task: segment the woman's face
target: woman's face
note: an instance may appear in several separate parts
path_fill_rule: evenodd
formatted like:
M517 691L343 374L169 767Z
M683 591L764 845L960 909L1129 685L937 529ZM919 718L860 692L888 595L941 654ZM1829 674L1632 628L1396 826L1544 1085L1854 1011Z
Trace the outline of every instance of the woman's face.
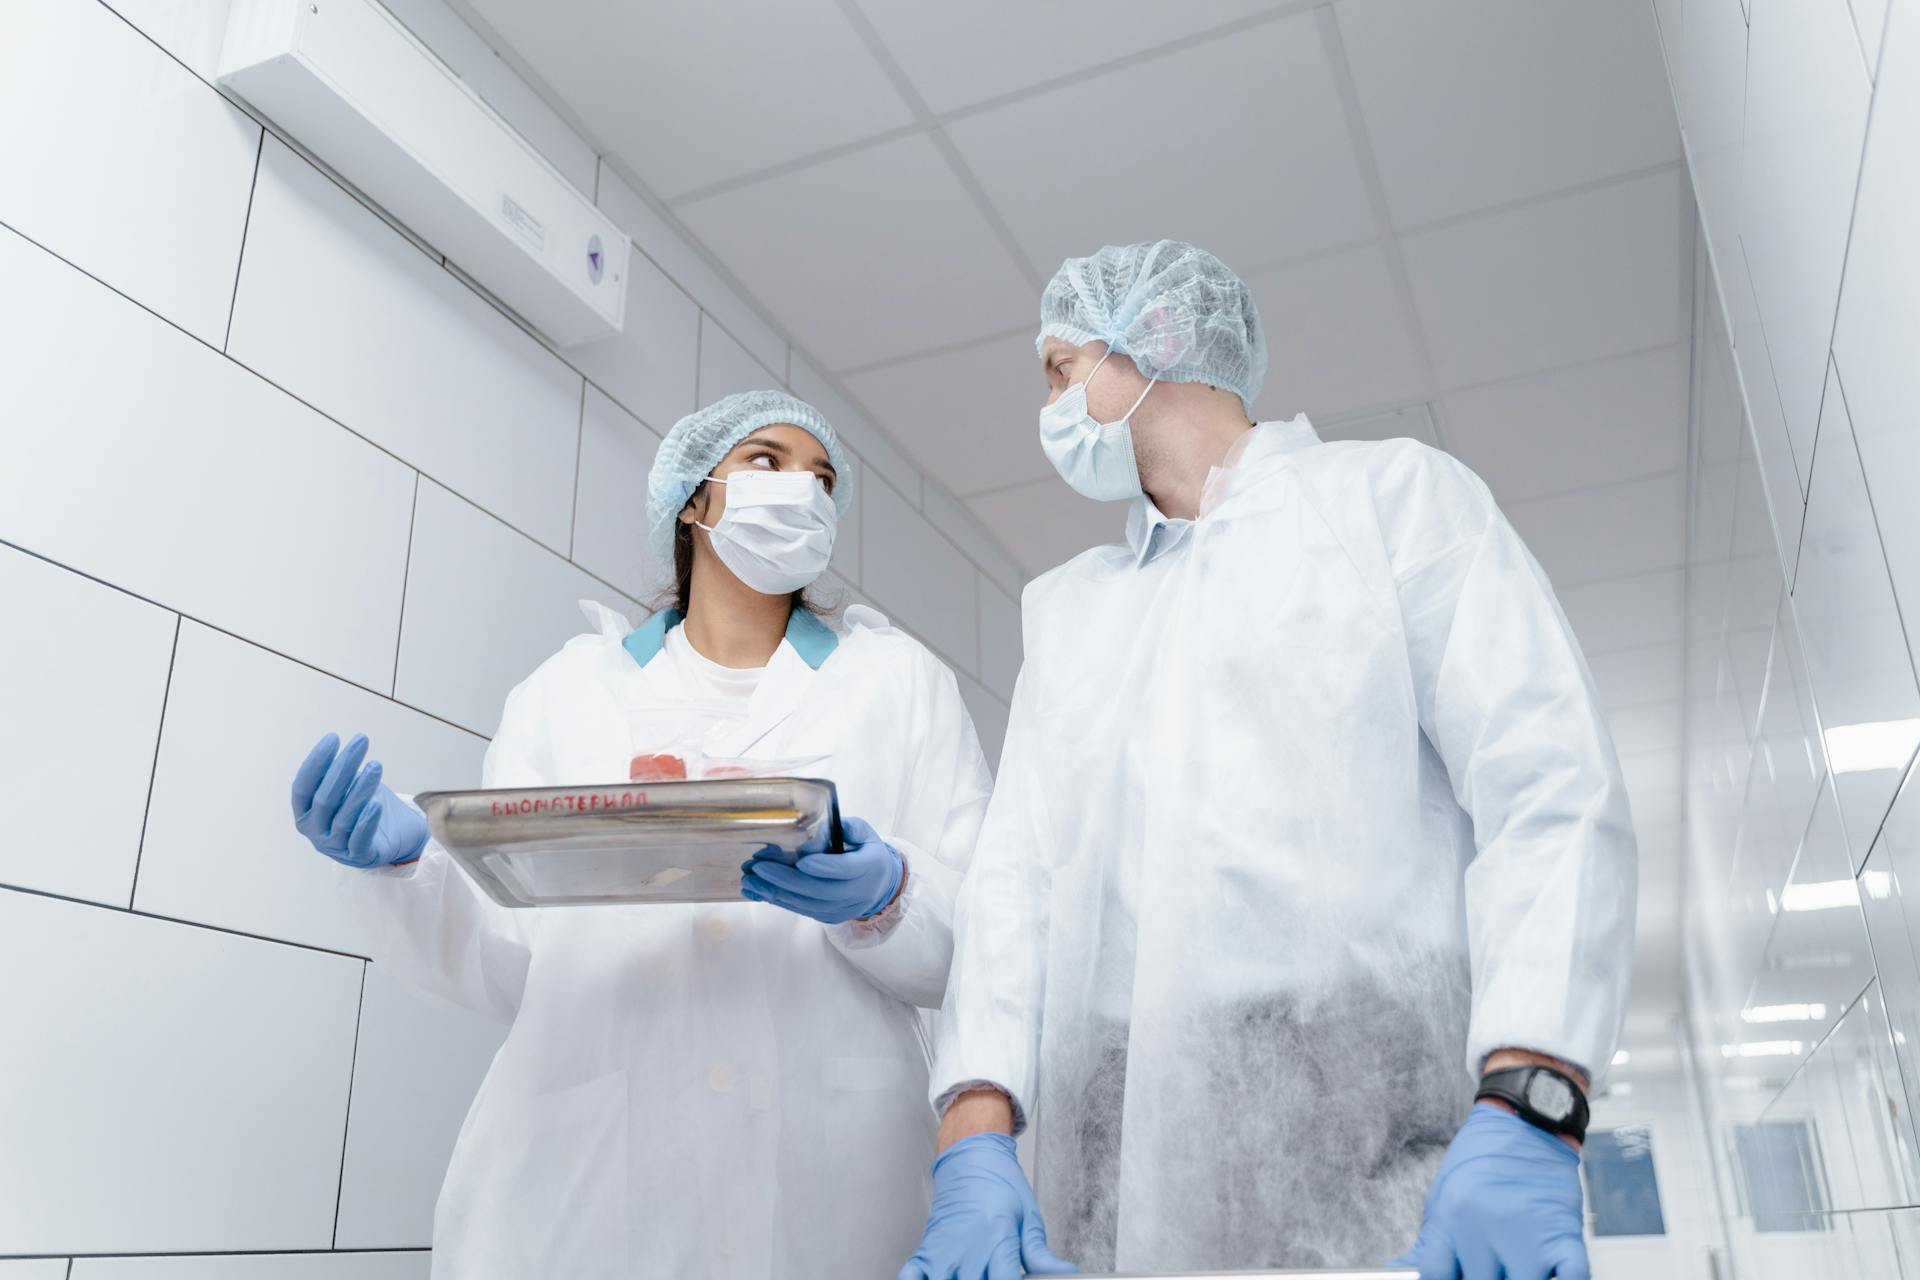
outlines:
M808 431L790 424L774 424L757 429L731 449L714 468L713 475L724 480L737 471L754 470L810 472L818 478L829 495L833 493L838 478L823 445ZM714 526L725 509L725 485L701 484L680 514L680 522Z

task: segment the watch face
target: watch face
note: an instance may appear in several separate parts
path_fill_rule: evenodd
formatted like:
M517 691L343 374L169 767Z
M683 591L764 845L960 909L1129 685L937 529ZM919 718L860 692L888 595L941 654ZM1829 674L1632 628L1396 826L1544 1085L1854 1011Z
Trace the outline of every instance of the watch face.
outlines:
M1575 1105L1574 1091L1566 1081L1545 1072L1535 1072L1527 1082L1526 1097L1529 1106L1547 1118L1556 1122L1565 1120L1573 1113Z

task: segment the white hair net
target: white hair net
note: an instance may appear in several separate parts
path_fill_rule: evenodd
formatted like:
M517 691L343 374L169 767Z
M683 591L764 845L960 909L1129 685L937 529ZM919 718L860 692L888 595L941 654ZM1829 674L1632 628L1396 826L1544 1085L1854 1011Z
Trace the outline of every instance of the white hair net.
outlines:
M1210 253L1182 241L1162 240L1125 246L1106 246L1090 257L1066 259L1047 286L1041 300L1041 323L1036 349L1051 335L1078 345L1097 340L1131 359L1145 376L1172 382L1197 382L1229 389L1238 394L1250 415L1268 366L1264 332L1254 299L1241 279Z
M838 513L844 516L853 494L853 468L828 420L813 406L783 391L764 390L735 393L681 418L665 437L649 475L647 517L651 550L664 562L671 562L676 518L696 489L733 446L763 426L788 423L812 434L824 447L837 476L832 495Z

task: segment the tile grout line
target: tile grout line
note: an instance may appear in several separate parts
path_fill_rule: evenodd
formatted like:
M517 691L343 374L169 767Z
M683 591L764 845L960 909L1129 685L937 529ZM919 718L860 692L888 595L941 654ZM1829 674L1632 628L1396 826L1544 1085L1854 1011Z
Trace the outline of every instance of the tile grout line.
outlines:
M567 560L573 563L577 542L577 525L580 502L580 484L583 462L584 425L587 391L586 379L581 377L580 401L576 433L576 461L569 526L569 537Z
M357 1000L355 1030L350 1056L347 1102L345 1111L339 1173L336 1190L336 1202L330 1243L333 1250L338 1250L338 1238L350 1133L354 1084L357 1071L357 1048L364 1016L364 1002L366 982L371 961L363 961Z
M229 312L221 349L223 355L230 344L245 253L250 227L250 219L263 159L266 130L260 126L260 135L257 143L255 165L253 170L234 275L234 282L229 301Z
M205 628L388 702L485 741L488 736L428 709L405 701L305 659L173 607L49 556L0 538L0 545L80 577L117 593L175 614L183 621L192 621Z
M356 953L291 939L266 935L224 925L109 903L19 884L0 882L0 894L11 893L70 904L144 920L173 924L255 941L354 960L367 961L370 957Z
M420 491L421 473L415 469L412 500L410 504L408 539L403 562L403 576L396 627L396 637L392 680L389 696L397 701L398 670L404 639L405 609L410 582L411 556L417 521Z
M144 842L154 796L154 786L164 738L166 713L170 697L171 683L177 664L179 639L183 625L183 616L176 611L174 635L170 652L167 676L164 683L159 723L156 730L154 754L144 806L141 830L136 846L136 859L129 887L128 909L132 910L137 894L138 877L144 850Z
M1437 386L1438 379L1427 335L1414 294L1401 243L1392 221L1391 211L1377 157L1360 102L1357 86L1336 10L1329 4L1313 10L1322 50L1326 57L1350 143L1356 156L1379 244L1400 308L1402 322L1414 352L1418 372L1426 388ZM1433 414L1436 441L1443 450L1447 445L1439 414Z
M347 1250L309 1249L272 1249L238 1250L203 1249L192 1251L126 1251L110 1253L95 1253L79 1252L69 1255L25 1254L0 1254L0 1261L35 1260L65 1260L71 1265L74 1260L93 1259L109 1260L132 1259L179 1259L209 1257L310 1257L323 1258L339 1256L352 1257L363 1255L390 1253L430 1253L431 1246L390 1245Z

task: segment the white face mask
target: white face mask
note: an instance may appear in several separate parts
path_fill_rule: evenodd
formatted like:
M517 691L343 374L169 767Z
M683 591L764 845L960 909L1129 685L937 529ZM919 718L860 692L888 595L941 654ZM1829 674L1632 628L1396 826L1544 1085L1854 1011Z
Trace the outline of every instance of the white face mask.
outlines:
M1130 417L1158 379L1152 380L1123 418L1103 425L1091 416L1087 407L1087 385L1112 353L1110 348L1083 382L1072 384L1052 403L1043 407L1038 417L1042 449L1069 486L1085 496L1098 501L1124 500L1140 495L1142 491L1131 435Z
M725 479L712 477L710 482L727 486L725 509L715 526L698 525L709 533L711 544L722 562L747 586L765 595L784 595L810 584L828 567L837 527L837 506L813 473L742 470Z

